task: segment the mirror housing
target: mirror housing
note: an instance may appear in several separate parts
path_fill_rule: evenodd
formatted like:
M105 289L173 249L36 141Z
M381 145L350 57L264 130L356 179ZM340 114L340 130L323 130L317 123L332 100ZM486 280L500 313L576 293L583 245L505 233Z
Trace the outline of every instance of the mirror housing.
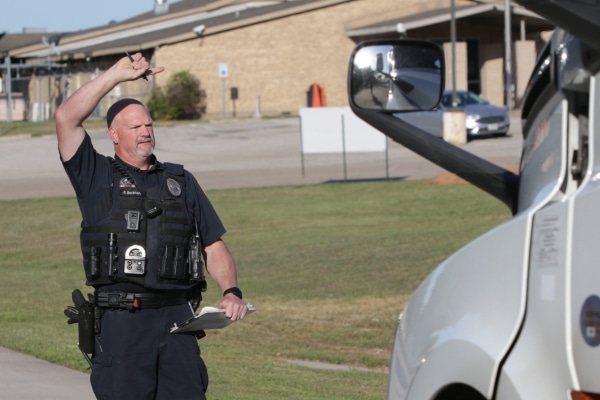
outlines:
M369 41L359 44L352 53L349 66L349 100L353 106L361 109L382 111L392 113L432 110L438 106L444 89L444 60L442 48L433 42L401 39L403 40L379 40Z

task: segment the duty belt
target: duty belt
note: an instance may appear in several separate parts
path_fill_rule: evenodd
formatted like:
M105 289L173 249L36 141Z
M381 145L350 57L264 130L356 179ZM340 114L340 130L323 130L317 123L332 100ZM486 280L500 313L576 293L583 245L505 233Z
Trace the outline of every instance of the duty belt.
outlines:
M126 309L132 311L139 309L151 309L188 303L188 294L184 291L178 291L163 293L130 293L117 291L101 292L95 292L96 301L96 305L101 308L116 309Z

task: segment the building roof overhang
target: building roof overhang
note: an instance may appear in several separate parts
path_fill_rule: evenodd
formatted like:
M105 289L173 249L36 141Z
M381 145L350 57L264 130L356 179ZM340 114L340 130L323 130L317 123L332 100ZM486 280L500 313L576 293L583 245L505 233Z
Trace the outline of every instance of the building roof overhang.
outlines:
M384 17L361 20L348 24L346 31L347 35L352 38L364 37L391 34L404 34L411 30L444 23L449 23L452 19L453 11L451 7L444 7L411 14L397 15L391 18L388 15ZM460 5L454 7L454 18L458 20L471 17L482 17L491 13L498 14L504 14L505 9L504 4L496 3L484 3L473 5ZM552 27L545 19L538 15L521 7L515 6L511 6L511 15L520 17L518 24L525 17L530 25L532 24L541 29L551 29Z
M139 51L213 35L218 33L335 5L353 0L300 0L290 1L280 0L262 1L210 0L202 2L203 6L197 6L198 3L184 1L172 4L168 13L158 14L150 12L122 22L94 29L61 35L59 44L50 48L47 44L37 43L12 49L7 53L12 57L21 58L66 57L72 59L103 56L131 51Z

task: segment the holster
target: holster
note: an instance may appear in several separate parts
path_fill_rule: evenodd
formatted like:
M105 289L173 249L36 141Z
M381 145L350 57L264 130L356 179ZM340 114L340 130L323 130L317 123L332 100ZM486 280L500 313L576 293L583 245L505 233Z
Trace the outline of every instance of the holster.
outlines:
M78 345L81 351L87 354L94 354L95 344L95 316L94 307L90 302L86 302L79 307L79 320L78 327L79 341Z
M194 311L197 311L202 300L202 292L206 290L206 281L204 281L192 288L188 293L188 300Z

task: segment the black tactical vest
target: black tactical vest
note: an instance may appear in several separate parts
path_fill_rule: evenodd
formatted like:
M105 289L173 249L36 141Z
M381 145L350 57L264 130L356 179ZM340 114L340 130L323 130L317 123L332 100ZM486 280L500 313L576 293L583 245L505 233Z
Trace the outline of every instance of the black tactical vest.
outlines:
M164 163L164 170L160 172L159 184L143 190L136 184L124 166L117 161L110 159L113 165L113 184L98 201L98 217L92 225L82 228L80 238L87 284L96 287L124 282L136 283L152 290L187 290L204 282L203 266L197 229L194 217L187 206L183 165Z

